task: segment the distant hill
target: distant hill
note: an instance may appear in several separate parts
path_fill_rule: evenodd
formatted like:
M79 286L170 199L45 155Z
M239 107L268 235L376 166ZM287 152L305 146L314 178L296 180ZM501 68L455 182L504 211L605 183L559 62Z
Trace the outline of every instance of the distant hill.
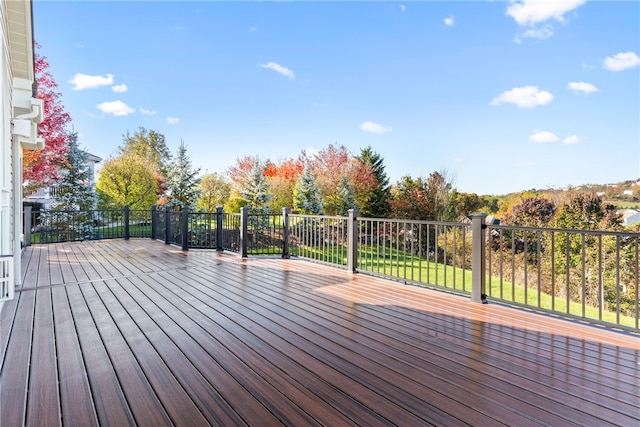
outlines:
M607 202L616 205L622 209L635 208L640 209L640 178L638 179L613 183L597 184L586 184L578 186L561 189L543 189L525 190L541 194L545 194L552 197L574 191L587 191L594 192L600 196Z

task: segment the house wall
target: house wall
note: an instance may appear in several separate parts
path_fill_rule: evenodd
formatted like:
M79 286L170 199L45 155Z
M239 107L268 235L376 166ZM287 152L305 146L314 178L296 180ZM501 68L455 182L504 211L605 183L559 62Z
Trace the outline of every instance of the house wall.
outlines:
M0 287L0 301L12 298L15 286L20 284L22 216L22 144L38 140L37 135L24 136L20 137L13 135L12 121L18 116L33 111L33 102L31 87L35 79L33 53L32 0L0 0L0 45L2 49L0 56L0 89L1 93L0 108ZM32 124L34 119L23 117L23 122L29 119ZM41 116L37 120L43 120Z
M629 212L623 215L623 224L624 226L628 226L640 222L640 212Z
M13 255L14 230L13 217L13 182L12 178L13 170L13 144L10 126L10 122L12 110L11 105L12 74L10 64L6 5L4 1L0 3L0 21L2 26L0 33L0 44L2 48L2 53L0 57L0 89L2 93L0 109L0 136L1 140L0 145L0 281L5 295L0 295L0 299L12 297L14 275L12 274L16 267Z

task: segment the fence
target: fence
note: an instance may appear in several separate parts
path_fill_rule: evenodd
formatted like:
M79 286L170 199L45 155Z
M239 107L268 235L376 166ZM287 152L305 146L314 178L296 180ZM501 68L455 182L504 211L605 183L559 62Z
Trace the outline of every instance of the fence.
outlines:
M184 250L194 248L236 252L242 256L264 255L301 258L359 272L466 295L476 302L501 302L640 332L638 295L640 234L634 233L485 225L485 214L473 214L468 222L459 223L370 218L358 218L357 211L351 210L348 217L291 214L287 208L280 214L256 214L243 207L240 213L224 213L220 207L215 213L167 210L135 211L126 208L120 211L63 212L34 212L25 233L26 244L82 239L148 237L180 246Z

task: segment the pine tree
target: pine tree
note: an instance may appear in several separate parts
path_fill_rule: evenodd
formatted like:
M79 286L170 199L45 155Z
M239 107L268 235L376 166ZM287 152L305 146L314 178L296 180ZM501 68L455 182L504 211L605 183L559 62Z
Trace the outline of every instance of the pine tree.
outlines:
M360 155L356 157L362 163L370 166L378 184L376 188L365 194L366 200L361 203L361 215L371 217L384 217L388 215L390 210L389 202L391 195L389 180L387 176L381 155L373 151L370 146L361 150Z
M77 133L73 133L69 135L69 144L66 159L66 165L61 173L62 178L57 187L56 203L52 206L54 210L76 210L86 211L95 209L96 198L92 182L91 170L89 166L88 157L87 153L79 148Z
M87 153L78 147L77 133L73 133L68 136L69 143L66 158L66 164L61 172L62 178L56 187L57 191L55 202L51 206L51 211L63 211L54 214L49 221L58 230L65 230L68 239L72 240L79 239L94 239L94 211L96 203L96 197L92 182L91 170L89 166Z
M343 176L336 191L334 202L335 203L336 213L339 215L347 215L349 210L355 207L355 195L353 189L350 184L346 176Z
M306 164L303 172L296 182L293 188L293 204L295 209L302 214L308 214L317 215L322 213L323 209L322 202L320 198L320 189L317 182L317 177L313 173L309 164Z
M239 194L245 200L247 205L253 213L267 213L268 209L268 202L272 199L273 195L269 191L269 187L264 173L266 169L266 164L262 164L260 161L256 160L252 168L248 172L246 178L240 183Z
M188 157L185 143L183 140L178 148L174 163L169 166L167 184L170 203L184 207L195 208L200 195L200 179L197 177L200 172L200 168L193 169L190 158Z

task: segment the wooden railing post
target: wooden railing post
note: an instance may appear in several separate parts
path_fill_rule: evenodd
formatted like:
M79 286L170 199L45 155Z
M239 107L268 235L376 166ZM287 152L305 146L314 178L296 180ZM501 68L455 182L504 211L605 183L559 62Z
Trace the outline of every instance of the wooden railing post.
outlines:
M24 206L24 214L23 224L24 228L23 232L24 236L24 246L31 246L31 240L32 218L32 206Z
M129 241L130 237L130 208L127 204L125 207L124 205L124 239Z
M288 259L290 258L289 247L289 215L290 209L286 207L282 209L283 223L283 247L282 258Z
M189 207L186 206L182 208L181 215L181 223L182 245L182 251L188 251L189 241Z
M485 286L486 276L485 272L486 266L486 228L485 221L488 214L482 213L474 213L470 215L472 223L472 282L471 301L486 304L487 300Z
M170 244L171 238L171 229L170 207L166 205L165 210L165 244Z
M248 214L249 208L245 206L246 207L242 207L240 213L241 213L240 234L241 245L240 252L242 257L245 258L248 256Z
M224 217L223 211L223 207L219 206L216 209L216 228L215 232L216 246L216 251L224 251L223 221Z
M348 210L347 251L347 270L351 273L357 273L358 242L358 228L357 224L358 208Z

